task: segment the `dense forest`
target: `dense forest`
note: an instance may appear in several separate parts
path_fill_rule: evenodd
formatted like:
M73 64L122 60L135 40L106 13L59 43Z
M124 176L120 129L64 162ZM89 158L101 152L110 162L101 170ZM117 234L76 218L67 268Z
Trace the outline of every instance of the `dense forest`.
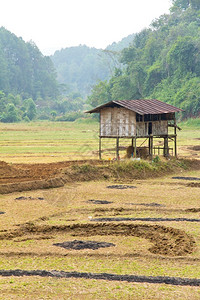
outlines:
M0 109L0 120L4 122L15 122L23 119L28 121L34 119L37 113L37 101L54 99L58 97L59 93L59 86L56 77L55 67L49 57L44 57L35 44L32 42L25 43L22 38L17 37L2 26L0 29Z
M191 117L200 117L200 4L199 0L174 0L171 9L170 14L166 14L153 21L149 28L142 31L136 35L132 44L121 52L120 62L126 66L124 69L116 68L114 76L108 81L101 81L94 87L91 94L88 98L89 102L93 107L110 100L152 98L158 99L179 107L185 110L182 114L182 118Z
M44 56L33 42L24 42L23 39L18 37L1 26L0 31L0 122L9 122L28 121L36 119L47 119L65 121L72 121L80 117L85 117L83 111L88 108L85 98L91 90L92 86L99 80L104 80L110 78L114 68L118 66L117 52L97 49L84 46L72 47L57 51L53 57ZM123 39L121 43L112 43L115 48L122 49L124 45L129 45L130 37Z
M48 119L62 121L72 121L81 117L87 117L83 111L111 100L156 98L184 109L181 118L200 117L200 0L172 0L172 6L169 14L162 15L147 28L136 34L131 35L123 39L118 43L113 43L103 50L92 48L82 45L59 50L52 57L44 56L33 42L24 42L22 38L16 36L3 27L0 28L0 122L7 122L28 121L36 119Z

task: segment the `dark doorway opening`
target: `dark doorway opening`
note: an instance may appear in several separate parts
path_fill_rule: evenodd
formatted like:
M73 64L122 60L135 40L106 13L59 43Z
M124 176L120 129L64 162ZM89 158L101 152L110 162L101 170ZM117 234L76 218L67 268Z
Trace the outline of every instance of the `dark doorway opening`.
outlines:
M152 134L152 122L149 122L148 127L148 135Z

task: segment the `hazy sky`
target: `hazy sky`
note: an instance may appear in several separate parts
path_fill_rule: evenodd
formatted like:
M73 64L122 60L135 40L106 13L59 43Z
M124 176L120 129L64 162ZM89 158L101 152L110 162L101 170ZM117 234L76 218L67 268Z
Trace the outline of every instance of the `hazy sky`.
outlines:
M0 0L0 25L27 41L33 40L39 48L45 54L53 54L55 50L72 46L76 46L83 44L91 47L104 48L113 42L117 42L127 35L138 32L144 28L149 26L152 20L169 11L171 0Z

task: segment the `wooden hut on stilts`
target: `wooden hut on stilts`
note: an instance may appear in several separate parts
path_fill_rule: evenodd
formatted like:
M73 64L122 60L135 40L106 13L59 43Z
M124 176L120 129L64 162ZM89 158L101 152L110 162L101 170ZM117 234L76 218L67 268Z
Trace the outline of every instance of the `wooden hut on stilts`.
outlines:
M175 113L182 111L182 110L176 107L155 99L145 100L139 99L141 100L125 100L111 101L86 112L89 113L100 113L99 142L99 158L102 159L102 149L101 142L103 138L116 139L116 158L119 159L119 139L131 139L131 143L133 151L133 156L137 158L137 139L144 138L148 140L148 154L151 160L157 149L158 155L162 151L165 157L169 156L169 140L173 141L173 155L177 158L177 128L181 129L177 126ZM154 139L163 139L163 147L154 147ZM173 133L169 133L169 127L174 127Z

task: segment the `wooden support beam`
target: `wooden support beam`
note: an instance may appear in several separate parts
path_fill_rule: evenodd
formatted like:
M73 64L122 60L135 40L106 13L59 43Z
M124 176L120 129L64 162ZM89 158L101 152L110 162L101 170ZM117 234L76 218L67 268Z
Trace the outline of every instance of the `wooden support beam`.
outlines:
M176 159L177 157L177 130L176 129L178 128L176 124L176 118L174 118L174 136L175 134L174 139L174 152Z
M176 159L177 157L177 137L174 137L174 152Z
M164 138L164 157L168 157L169 155L168 139L168 136L167 136L165 137Z
M151 141L151 159L153 159L153 136L150 137Z
M135 159L137 155L137 149L136 140L136 136L134 139L134 155Z
M101 161L102 156L101 158L101 137L99 137L99 158Z
M134 147L134 138L132 138L132 147Z
M153 157L153 136L149 136L149 157L151 161Z
M117 137L116 140L116 159L119 160L119 137Z

